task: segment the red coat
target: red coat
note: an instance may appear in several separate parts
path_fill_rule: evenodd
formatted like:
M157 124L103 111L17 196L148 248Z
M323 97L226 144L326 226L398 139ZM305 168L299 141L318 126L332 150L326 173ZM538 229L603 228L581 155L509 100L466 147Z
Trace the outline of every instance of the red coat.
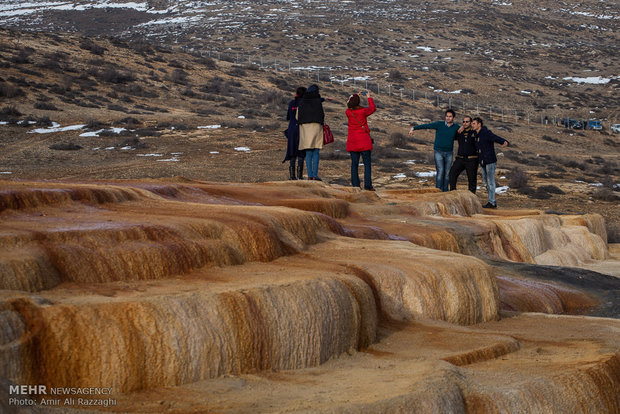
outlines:
M368 98L369 107L363 107L355 110L349 109L346 110L346 114L348 119L348 132L346 150L350 152L360 152L374 149L372 143L367 122L367 117L376 111L376 107L373 98Z

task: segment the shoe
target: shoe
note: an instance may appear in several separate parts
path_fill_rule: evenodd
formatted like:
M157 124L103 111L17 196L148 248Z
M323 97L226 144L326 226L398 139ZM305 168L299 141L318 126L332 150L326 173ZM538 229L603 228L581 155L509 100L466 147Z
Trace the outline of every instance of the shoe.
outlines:
M369 191L377 191L373 188L375 187L370 186L372 187L364 187L364 190Z
M323 180L318 177L314 177L312 179L314 180L321 181Z
M301 160L298 162L297 169L297 179L299 180L303 180L303 161L302 163Z
M295 173L295 167L294 165L290 165L289 168L289 180L297 180Z
M497 205L495 204L493 204L489 202L482 207L485 208L493 209L497 208Z

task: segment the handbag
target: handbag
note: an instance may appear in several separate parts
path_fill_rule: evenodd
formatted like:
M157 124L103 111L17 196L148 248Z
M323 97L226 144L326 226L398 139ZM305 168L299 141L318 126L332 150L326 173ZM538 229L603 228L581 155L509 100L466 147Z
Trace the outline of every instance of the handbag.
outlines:
M362 128L364 131L368 133L371 139L371 143L374 144L374 140L370 135L370 131L367 125L366 126L361 123L353 113L351 110L351 114L356 121Z
M334 138L330 128L327 124L323 124L323 144L326 145L330 143L334 142Z

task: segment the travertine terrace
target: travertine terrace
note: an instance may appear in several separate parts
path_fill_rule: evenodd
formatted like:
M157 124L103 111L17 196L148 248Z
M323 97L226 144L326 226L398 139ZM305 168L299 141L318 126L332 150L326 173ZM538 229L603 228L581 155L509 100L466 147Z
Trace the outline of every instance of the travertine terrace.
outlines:
M376 193L310 181L248 184L173 180L54 182L3 181L0 185L0 304L0 376L6 384L40 384L49 387L110 387L115 404L97 409L124 412L368 412L618 412L620 405L620 323L618 318L618 248L609 248L602 218L597 215L565 216L531 210L484 212L477 197L463 190L444 194L430 190L382 190ZM70 412L95 408L63 403L45 411ZM3 397L3 410L14 410Z

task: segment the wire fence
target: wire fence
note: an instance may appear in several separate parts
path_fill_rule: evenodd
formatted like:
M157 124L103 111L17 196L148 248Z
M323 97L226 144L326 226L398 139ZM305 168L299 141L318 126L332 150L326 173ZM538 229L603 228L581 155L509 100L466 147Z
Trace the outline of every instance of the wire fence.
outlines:
M267 58L263 56L248 55L210 50L200 51L201 56L206 55L213 59L230 62L235 64L255 66L263 70L268 70L279 73L286 72L318 82L330 82L333 86L348 90L367 89L378 95L385 95L403 100L426 102L440 108L449 108L475 116L480 116L494 121L535 124L575 129L592 129L609 130L616 120L600 119L593 119L584 114L590 114L589 109L585 108L578 110L563 110L533 107L526 109L511 108L501 105L494 105L487 101L482 103L471 99L464 99L459 91L448 92L440 90L426 91L403 87L397 82L391 83L374 80L367 76L351 75L344 69L325 66L302 66L298 63L276 58ZM194 48L190 52L197 53Z

